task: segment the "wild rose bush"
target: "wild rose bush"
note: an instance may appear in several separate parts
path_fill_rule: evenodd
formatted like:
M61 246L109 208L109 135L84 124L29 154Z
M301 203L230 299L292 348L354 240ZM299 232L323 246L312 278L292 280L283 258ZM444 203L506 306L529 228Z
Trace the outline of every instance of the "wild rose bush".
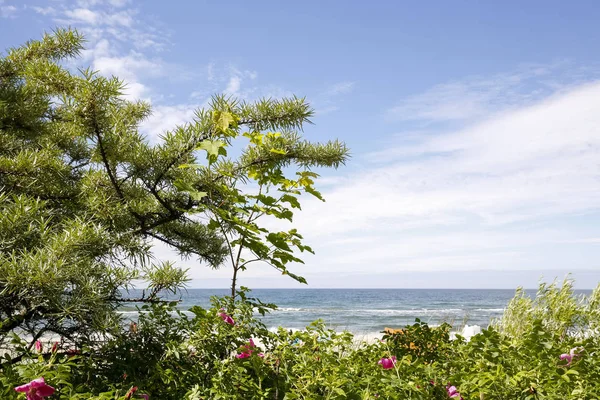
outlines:
M520 292L509 305L507 316L467 341L460 337L450 340L449 326L431 327L420 321L406 328L402 334L385 335L383 340L371 344L358 341L348 332L338 333L317 322L302 331L279 330L271 333L255 316L255 310L265 312L274 307L249 299L243 291L240 300L232 304L230 298L213 299L213 308L206 310L196 306L186 313L176 310L176 303L144 306L137 322L109 341L95 347L67 351L58 346L34 346L19 365L2 370L0 377L0 399L73 399L449 399L587 399L600 397L600 339L589 328L597 325L594 309L598 292L587 298L575 298L569 283L560 287L543 285L540 290L543 298L525 304ZM41 377L51 389L34 394L31 389ZM536 316L525 325L521 325L524 315ZM588 335L564 334L582 331L586 326ZM548 304L560 306L562 310L548 310Z

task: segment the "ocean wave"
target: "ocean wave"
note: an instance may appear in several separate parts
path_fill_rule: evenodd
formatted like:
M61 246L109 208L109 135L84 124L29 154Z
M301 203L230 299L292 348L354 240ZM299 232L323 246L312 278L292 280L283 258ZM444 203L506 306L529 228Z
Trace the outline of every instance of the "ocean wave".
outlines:
M424 308L420 309L365 309L349 310L352 312L361 312L371 314L400 315L434 315L455 314L467 312L467 310L454 308L440 309L429 309Z
M278 308L275 312L292 313L299 312L303 313L324 314L328 314L353 315L358 314L379 315L438 315L453 314L468 313L468 310L458 308L430 309L423 308L419 309L348 309L316 308L299 308L290 307L286 308Z

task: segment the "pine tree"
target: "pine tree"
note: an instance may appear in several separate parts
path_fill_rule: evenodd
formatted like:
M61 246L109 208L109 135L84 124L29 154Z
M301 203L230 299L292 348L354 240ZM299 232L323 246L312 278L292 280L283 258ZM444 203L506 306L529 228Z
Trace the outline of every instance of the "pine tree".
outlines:
M267 99L249 103L218 95L205 110L197 110L194 120L165 132L159 143L151 143L140 133L139 124L152 113L149 103L126 101L123 97L124 83L116 77L106 78L90 70L70 72L64 61L79 54L84 40L77 31L61 29L0 56L0 346L5 346L12 332L29 334L31 344L44 333L54 333L78 345L120 328L117 308L127 301L158 301L161 290L175 291L186 283L186 272L169 263L152 264L150 247L154 241L164 242L185 257L192 257L217 269L230 259L234 268L233 295L236 287L235 274L247 266L237 249L246 248L258 258L299 280L303 279L287 271L286 263L300 260L293 256L293 248L310 251L297 232L270 232L257 225L256 216L270 215L291 220L291 208L299 208L297 197L304 191L320 196L313 186L313 167L336 167L345 162L348 153L343 143L335 141L319 145L305 141L298 135L313 113L303 98ZM123 289L130 287L135 278L148 281L148 289L140 299L123 298ZM241 157L227 158L227 149L244 141ZM299 172L292 178L287 177L292 166ZM264 192L279 192L277 199Z

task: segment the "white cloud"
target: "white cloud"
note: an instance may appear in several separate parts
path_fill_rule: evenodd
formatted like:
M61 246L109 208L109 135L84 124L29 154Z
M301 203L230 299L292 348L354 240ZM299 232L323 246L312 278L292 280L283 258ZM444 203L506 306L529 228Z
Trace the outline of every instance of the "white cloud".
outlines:
M109 4L110 4L115 7L123 7L131 2L129 1L131 0L109 0Z
M131 79L142 72L147 75L154 76L158 76L162 75L163 67L161 63L157 61L153 61L141 54L136 52L130 52L129 54L122 56L102 56L94 59L94 68L108 75L114 75L126 79Z
M334 96L342 94L347 94L351 92L354 88L355 82L351 82L345 81L347 82L340 82L333 85L329 88L327 89L325 93L330 96Z
M290 268L317 281L319 286L340 286L339 277L348 275L346 286L362 286L361 273L397 276L403 273L433 271L465 271L546 271L587 270L598 267L590 261L600 256L597 237L578 226L577 220L583 216L597 218L600 213L600 166L600 82L590 82L567 90L561 85L556 86L557 93L526 105L501 105L478 116L471 115L464 127L451 130L412 131L406 137L398 135L396 145L354 161L362 165L340 170L341 175L330 177L322 186L326 203L307 198L301 200L303 211L297 213L293 224L317 252L316 256L301 255L307 265ZM250 268L243 277L259 286L284 286L289 284L268 269ZM214 273L204 269L192 271L193 278L209 277L218 282L227 282L227 271ZM192 107L163 110L175 120L183 122L192 117ZM375 280L378 285L400 287L404 283ZM275 222L271 228L286 229L291 226ZM437 286L445 286L438 279Z
M50 15L52 16L57 14L57 10L53 7L40 7L35 6L31 7L36 13L44 15Z
M182 125L192 121L195 110L203 106L202 104L181 104L179 105L160 105L152 107L152 115L142 123L140 130L143 134L147 135L150 141L154 142L158 141L159 137L164 134L167 130L172 130L178 125Z
M240 100L251 101L261 98L270 97L277 98L291 96L291 92L276 85L261 84L258 79L258 72L251 70L239 68L233 65L218 65L211 62L205 68L199 69L200 73L199 76L201 84L193 89L189 95L190 99L201 100L205 100L213 94L217 94L221 93L233 96Z
M172 79L184 79L190 74L182 68L168 63L159 57L153 56L163 48L168 36L158 28L158 23L149 23L143 15L138 15L138 9L127 6L132 2L128 0L68 0L56 4L56 8L33 8L37 13L52 15L55 22L74 26L83 33L87 41L86 45L87 49L82 52L82 58L70 62L71 67L80 67L82 61L91 65L93 69L106 76L116 76L125 81L124 97L131 100L152 100L152 80L158 77L168 77Z
M120 12L109 14L105 16L105 22L109 25L118 25L126 27L131 27L133 24L133 13L128 11L120 11Z
M234 95L238 93L241 87L242 80L240 76L235 75L230 78L226 88L225 88L224 92L227 94Z
M94 46L82 52L82 59L92 64L92 68L105 76L115 76L125 81L127 86L125 90L125 97L132 100L143 99L149 100L150 96L150 88L141 81L145 78L149 78L163 76L166 72L164 63L160 60L152 60L142 53L132 50L124 55L112 46L109 40L103 38L98 40Z
M214 77L214 72L215 64L213 63L209 63L206 68L207 78L208 82L213 81Z
M59 3L53 8L31 7L35 11L44 15L52 15L56 23L74 26L80 29L91 43L101 39L110 39L126 47L141 50L161 51L168 41L168 34L159 28L160 24L156 21L148 21L149 18L138 14L138 8L125 7L130 4L131 0L69 0Z
M91 7L105 5L109 5L115 7L123 7L132 2L129 0L77 0L78 6L86 8Z
M74 24L105 25L111 26L130 27L134 24L133 16L133 12L129 10L108 13L86 8L78 8L73 10L65 10L64 15L66 18L59 21ZM120 31L115 33L120 34Z
M229 95L233 95L239 98L246 99L252 97L254 93L259 90L254 84L242 90L242 83L256 80L258 74L254 71L246 70L242 70L230 65L227 69L229 73L226 86L223 92ZM223 77L219 78L215 78L214 65L210 64L208 70L208 75L211 81L218 84L220 80L223 80Z
M64 14L69 19L68 22L73 23L82 23L94 25L98 24L102 20L102 16L100 13L84 8L78 8L73 10L66 10Z
M11 18L15 16L18 10L19 9L15 6L10 4L7 4L4 0L0 0L0 17L5 18Z
M97 6L102 4L104 2L101 0L77 0L76 3L79 7L83 7L85 8Z
M530 268L554 267L565 259L546 257L542 262L532 248L549 245L551 251L568 250L555 244L581 234L574 223L567 229L558 229L548 222L553 218L571 218L600 211L600 169L598 165L600 154L600 83L591 83L546 99L534 105L503 112L459 130L412 137L406 145L400 143L398 150L390 149L395 158L382 164L369 161L349 177L323 192L327 202L306 201L294 224L310 243L314 243L319 255L311 265L331 270L364 270L369 263L376 264L378 273L401 270ZM569 268L588 268L592 266L582 258L573 261Z

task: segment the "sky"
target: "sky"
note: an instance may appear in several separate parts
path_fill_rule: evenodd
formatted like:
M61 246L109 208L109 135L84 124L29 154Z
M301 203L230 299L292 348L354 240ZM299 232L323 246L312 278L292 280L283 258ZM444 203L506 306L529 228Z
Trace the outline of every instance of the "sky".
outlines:
M578 288L594 288L600 280L600 58L598 54L600 5L597 1L410 2L316 1L290 2L268 1L0 0L0 50L17 46L56 27L74 26L87 37L86 51L72 64L78 67L91 66L102 74L118 76L128 82L127 98L150 101L154 114L139 128L155 143L162 132L186 121L216 93L225 93L249 101L264 97L305 96L315 109L314 124L305 128L304 137L316 141L340 138L350 147L352 156L346 166L334 171L321 171L319 187L327 202L303 199L303 211L296 214L294 224L317 253L290 270L307 277L309 287L494 288L535 287L540 279L562 279L570 271ZM227 267L215 272L193 260L180 260L165 247L155 246L156 259L172 259L190 270L190 287L227 287L232 273ZM241 284L251 287L302 287L268 267L258 266L242 273Z

